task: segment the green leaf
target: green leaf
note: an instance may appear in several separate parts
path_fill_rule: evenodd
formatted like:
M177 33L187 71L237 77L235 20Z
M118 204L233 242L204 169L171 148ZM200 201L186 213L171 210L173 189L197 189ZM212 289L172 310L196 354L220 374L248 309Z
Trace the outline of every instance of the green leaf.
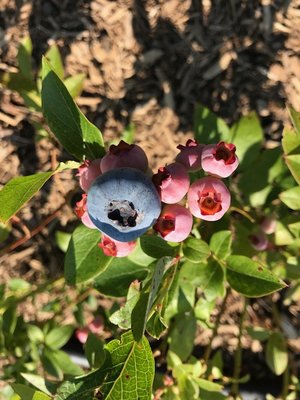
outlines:
M149 265L157 259L152 257L151 257L145 253L141 247L140 242L140 237L137 241L137 244L134 250L128 257L128 259L135 263L140 265L143 266L147 266Z
M42 354L40 360L41 358L42 365L45 371L49 374L59 379L59 380L63 379L63 372L61 368L53 355L53 351L45 347Z
M134 263L126 258L113 258L108 268L98 276L94 279L94 287L101 293L108 296L119 297L126 296L129 286L134 280L141 280L145 279L149 271L148 268Z
M37 391L29 387L22 384L16 383L12 383L11 385L13 389L21 398L21 400L51 400L51 396L50 398L47 394Z
M282 151L280 146L272 149L267 149L261 152L259 156L255 161L255 168L248 168L243 174L238 184L240 190L243 195L252 206L256 207L264 205L266 200L274 185L274 184L279 183L284 173L286 173L286 168L282 161Z
M81 161L85 156L89 159L95 159L101 157L104 153L104 145L102 136L98 128L91 123L87 119L74 102L66 87L56 74L52 71L48 62L43 58L43 72L42 97L42 106L44 115L50 128L60 142L67 151Z
M14 333L17 323L17 318L16 305L13 305L8 308L7 308L3 314L2 327L3 333L12 335Z
M286 221L280 222L282 221L278 221L276 222L275 239L275 244L279 246L287 245L291 245L295 242L295 238L291 232Z
M175 255L178 250L178 246L174 247L170 246L166 241L156 235L144 235L140 237L140 244L142 249L147 255L156 259L158 259L165 256L175 256Z
M17 213L22 206L34 196L37 191L49 180L52 175L65 169L72 168L77 168L79 164L71 162L72 163L60 163L57 168L53 171L46 172L20 177L14 178L7 183L0 191L0 221L6 223L13 215Z
M294 154L299 154L300 152L300 133L296 132L292 127L284 127L282 140L282 144L283 150L285 155Z
M210 301L214 300L216 297L224 295L224 273L222 268L219 264L212 260L210 260L209 263L200 263L196 264L188 261L183 264L180 273L180 278L181 286L184 282L191 284L195 287L200 287L204 292L207 300Z
M56 389L56 385L52 382L46 380L42 377L34 374L28 373L21 373L22 377L26 380L31 384L44 393L45 393L51 396L51 395L55 393Z
M210 392L220 392L223 388L223 386L214 382L204 379L195 377L194 380L199 386L200 388Z
M64 80L64 84L72 98L74 98L80 95L82 91L85 79L86 79L86 74L82 73L80 73L73 76L69 77Z
M100 239L100 234L98 230L88 228L81 223L74 231L71 238L64 261L64 273L67 284L76 284L84 282L94 278L107 268L113 257L107 257L98 246Z
M258 156L262 146L262 142L264 137L262 128L258 117L255 112L253 112L246 116L244 116L235 124L231 127L229 136L228 141L234 143L236 147L236 153L239 158L240 162L240 167L244 170L252 165L255 161Z
M68 341L72 335L74 329L72 325L65 325L61 326L58 326L54 328L47 333L45 337L45 341L46 345L53 349L58 349L65 345Z
M164 332L165 332L168 327L162 316L160 311L155 310L154 312L148 321L146 327L147 332L153 337L157 339L159 339Z
M33 81L29 79L26 79L20 72L16 73L10 72L3 72L5 73L0 73L0 83L4 86L11 90L14 90L21 94L24 92L32 91L36 89Z
M213 234L210 240L210 249L218 259L223 260L227 258L231 253L232 237L232 233L233 232L224 230L225 231L220 231Z
M105 359L104 342L99 338L91 332L90 332L84 347L86 357L92 369L96 368L100 368L103 363L104 363Z
M3 222L7 222L25 203L31 199L34 195L45 183L54 173L54 171L51 171L22 177L18 177L13 179L8 182L0 192L0 220Z
M289 155L284 157L286 163L291 173L298 184L299 186L300 184L300 154L295 154L297 155Z
M194 262L198 262L206 260L209 256L210 254L210 250L208 244L204 241L199 239L193 238L189 238L184 241L183 250L184 255L189 261Z
M258 326L256 327L249 326L249 327L245 328L247 329L247 333L251 336L252 339L260 341L264 341L268 339L270 335L270 331Z
M194 123L194 130L196 139L199 143L212 144L217 143L221 140L229 135L229 128L224 120L220 118L215 114L207 108L197 103L195 110Z
M8 283L8 288L13 291L16 292L21 291L25 291L29 289L30 287L30 283L20 278L12 278Z
M279 194L279 197L282 202L287 205L290 209L295 210L299 210L300 208L300 186L299 186L292 188L285 191Z
M130 285L127 296L127 300L124 306L121 306L120 309L115 312L111 315L109 319L112 323L117 325L122 329L130 329L131 327L131 315L132 311L140 297L140 293L138 289L139 285L135 281Z
M181 360L184 361L188 359L191 354L194 347L194 342L196 331L196 319L193 310L182 313L177 314L174 319L168 339L169 345L169 349L180 357Z
M58 46L54 43L47 51L45 55L45 58L50 65L52 70L60 79L64 79L64 69L62 60L60 52Z
M43 343L44 341L44 334L42 330L38 326L30 324L26 324L27 332L28 336L30 340L31 341L35 343Z
M86 375L75 378L71 380L65 381L63 383L59 388L57 392L57 400L91 400L95 398L94 394L101 384L105 376L106 372L100 369Z
M156 296L158 291L159 286L162 280L164 271L167 265L171 263L173 259L168 257L163 257L157 262L153 271L152 277L150 285L146 286L144 290L140 293L140 297L132 311L131 318L131 322L132 332L135 340L138 342L142 339L146 326L147 321Z
M215 306L215 300L209 301L202 297L198 299L194 310L195 312L196 319L202 321L209 322L211 315L211 313Z
M62 371L64 374L69 375L74 375L74 376L83 374L83 370L76 364L74 363L68 354L63 351L59 350L56 350L51 352L51 357L59 367Z
M214 300L216 297L224 295L224 273L222 267L218 263L213 260L210 260L209 263L202 263L196 264L188 262L184 263L180 272L180 280L191 283L196 287L200 287L204 292L207 300L210 301Z
M32 56L31 58L32 50L32 43L30 37L31 36L26 36L22 41L18 49L17 60L18 58L18 63L21 75L26 79L30 80L28 81L33 81L32 62Z
M294 127L299 135L300 135L300 112L297 112L293 107L289 106L288 109L290 117L292 121Z
M200 399L199 398L199 389L198 385L194 382L193 377L186 373L183 366L177 367L172 371L174 376L178 382L178 387L180 395L180 400Z
M226 273L227 279L231 287L238 292L248 297L261 297L286 287L285 283L275 276L266 268L262 266L258 262L254 261L247 257L236 255L234 256L230 256L226 261Z
M0 223L0 243L4 242L9 236L11 231L11 224L5 224L1 222Z
M201 400L227 400L228 398L227 396L219 392L214 392L208 391L204 389L201 389L200 392Z
M300 131L296 132L294 129L285 127L283 133L282 144L284 152L284 159L292 175L298 184L300 185Z
M72 235L69 233L57 230L55 233L55 240L57 245L59 249L65 253L66 253L70 242L71 238Z
M286 341L282 333L278 332L273 332L270 336L266 348L266 361L268 365L275 375L280 375L284 372L288 365L288 357Z
M145 336L140 343L136 343L130 331L122 335L121 340L114 340L108 343L106 347L110 355L109 362L106 367L107 374L105 380L100 389L101 392L106 400L120 399L127 400L135 399L144 400L151 400L152 396L152 387L154 375L154 360L150 346Z

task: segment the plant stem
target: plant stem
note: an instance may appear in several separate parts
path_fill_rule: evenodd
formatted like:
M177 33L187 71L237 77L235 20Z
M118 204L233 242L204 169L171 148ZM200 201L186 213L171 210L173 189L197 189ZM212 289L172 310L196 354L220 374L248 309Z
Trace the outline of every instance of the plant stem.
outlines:
M244 298L244 304L239 323L239 328L238 343L236 351L234 355L234 364L233 377L233 381L231 389L231 396L235 399L238 397L239 393L239 383L238 381L240 376L241 368L242 356L242 352L241 339L242 341L244 322L247 310L248 300L247 298Z
M282 400L285 400L287 396L289 391L290 375L289 367L290 363L288 363L286 368L283 374L282 388L282 392L281 396ZM273 319L279 331L282 332L282 323L279 311L278 310L276 302L272 299L272 313ZM290 360L288 361L291 361L291 356L289 356Z
M237 212L242 215L250 221L250 222L255 223L255 220L249 213L242 209L234 206L231 206L230 209L230 211L234 211Z
M227 288L226 293L222 302L220 310L217 316L210 341L206 348L203 358L206 364L207 364L211 354L212 348L212 343L217 334L217 333L220 323L221 316L223 315L225 308L226 302L230 292L230 288Z
M289 388L290 377L289 366L290 365L289 362L284 372L283 377L283 385L282 392L281 396L282 400L286 400L287 396L288 396Z

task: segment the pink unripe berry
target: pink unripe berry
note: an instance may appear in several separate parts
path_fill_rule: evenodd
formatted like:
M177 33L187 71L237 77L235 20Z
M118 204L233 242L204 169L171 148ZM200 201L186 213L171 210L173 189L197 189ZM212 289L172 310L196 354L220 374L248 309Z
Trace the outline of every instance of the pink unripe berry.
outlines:
M257 232L259 233L251 234L249 237L251 245L254 249L258 251L262 251L266 250L269 244L269 242L267 236L262 232Z
M189 139L186 143L186 145L178 145L177 147L180 151L181 152L177 155L175 160L185 166L185 167L189 172L193 172L197 171L201 169L201 155L204 145L199 144L195 139Z
M102 333L104 329L104 325L103 318L101 315L97 315L88 325L88 329L89 327L90 331L96 335L98 335Z
M190 233L192 228L193 220L192 216L189 210L183 206L178 204L171 204L164 207L156 223L153 228L157 231L162 238L167 241L180 242L184 240L188 237Z
M190 187L188 194L188 203L191 213L196 217L209 221L215 221L220 219L230 207L231 197L228 189L220 179L213 177L204 177L194 182Z
M100 167L101 159L96 159L91 161L89 160L85 160L83 164L78 168L78 171L77 176L79 176L79 183L81 188L86 192L87 192L90 187L92 183L97 177L101 175L101 169Z
M126 167L135 168L145 172L148 167L148 160L146 155L144 151L140 146L133 144L129 144L121 140L118 145L111 145L107 154L102 158L101 163L101 168L102 174L110 170L117 168Z
M203 148L201 157L202 167L204 171L210 174L220 177L225 178L231 175L235 171L238 166L239 162L237 157L235 153L236 149L235 145L230 143L225 143L223 141L217 144L207 145Z
M86 327L82 327L84 328L79 328L75 331L75 335L79 342L83 344L86 343L90 330Z
M260 224L261 230L266 234L273 234L275 231L277 222L275 218L270 216L267 216L263 218Z
M101 334L103 332L104 328L103 318L100 316L96 316L93 320L84 327L83 328L79 328L75 331L75 335L78 340L83 344L87 341L89 333L91 332L97 335Z
M159 168L157 173L153 175L152 180L158 191L160 195L161 201L168 204L173 204L179 202L186 194L188 190L190 182L189 176L184 166L176 162L171 164L164 167Z
M80 218L82 223L89 228L94 229L96 229L95 225L94 225L89 216L87 212L87 206L86 208L87 198L87 194L82 194L82 196L81 200L77 202L75 207L74 210L75 213L78 218Z
M102 249L104 254L108 256L121 257L125 257L129 255L134 249L135 249L137 241L124 242L120 242L109 237L103 234L102 237L101 242L98 246Z

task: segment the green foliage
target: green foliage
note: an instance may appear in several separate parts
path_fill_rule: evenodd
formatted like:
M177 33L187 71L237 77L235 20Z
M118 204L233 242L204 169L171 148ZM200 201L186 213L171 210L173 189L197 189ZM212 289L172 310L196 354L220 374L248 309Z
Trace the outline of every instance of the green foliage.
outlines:
M282 202L287 205L290 209L295 210L299 210L300 208L300 186L299 186L287 190L281 193L280 193L279 197Z
M151 280L140 293L139 298L132 311L131 316L131 326L134 339L138 342L142 339L146 326L149 315L152 310L157 293L161 282L163 277L164 271L168 264L172 264L172 259L165 257L157 261L152 275Z
M194 262L200 262L205 260L209 257L210 253L210 251L209 247L207 243L199 239L193 238L189 238L184 242L183 251L183 252L185 256L189 261Z
M138 345L134 340L130 331L122 335L121 340L113 340L105 346L106 354L106 358L104 363L101 368L92 373L74 380L64 382L58 391L58 400L78 400L76 399L88 400L92 399L97 393L106 399L115 399L119 398L126 399L138 398L144 400L151 400L151 391L154 374L154 362L150 346L145 337Z
M64 326L59 326L54 328L47 333L45 337L45 344L51 348L54 349L58 349L65 345L70 338L73 332L73 327L70 325L62 325Z
M37 77L33 69L32 50L32 43L30 37L26 36L21 42L18 49L17 60L19 69L18 72L7 72L0 74L0 84L10 89L18 92L22 97L29 110L34 113L41 112L41 77L42 73L40 68ZM65 75L63 63L59 49L57 45L53 44L49 48L45 54L45 57L55 72L61 80L63 80L71 96L74 97L79 96L82 90L85 78L85 74L80 73L64 79ZM37 122L29 116L30 121L37 131L44 136L45 132L42 124Z
M149 270L147 267L139 265L125 258L114 258L111 262L108 268L95 278L94 282L94 286L99 292L108 296L119 297L127 296L126 295L130 283L136 280L141 280L145 279L148 274Z
M161 238L157 236L151 235L143 235L140 239L140 244L142 249L144 253L151 257L158 258L166 256L175 256L178 248L178 246L173 247L171 246L165 241Z
M195 136L199 143L206 143L204 144L216 143L220 141L222 137L228 137L230 129L229 128L225 121L212 112L207 108L197 103L195 110L194 124L194 128Z
M267 342L266 351L266 361L271 370L277 375L281 375L286 369L288 364L288 357L286 341L282 333L278 332L273 332L270 336Z
M68 284L73 284L85 282L95 277L105 270L113 258L105 256L103 252L99 249L98 244L100 240L99 230L88 229L85 225L80 225L74 230L69 244L65 258L64 269L65 278Z
M222 315L211 318L218 311L222 313L232 290L238 292L242 300L246 297L256 298L269 295L286 287L283 278L291 285L285 295L285 305L299 299L300 276L298 271L300 238L299 197L300 169L300 117L294 109L289 109L293 127L285 127L281 147L267 148L258 116L254 113L243 117L231 126L205 107L197 105L195 117L195 134L198 141L203 144L225 141L235 143L241 166L228 181L232 196L232 208L220 222L208 223L197 220L190 236L182 243L168 243L151 231L140 238L134 251L127 258L107 257L99 247L100 235L98 229L90 229L83 225L77 226L71 235L61 231L55 233L57 245L66 254L64 260L64 282L75 287L75 300L64 299L64 304L72 310L77 325L85 329L88 335L84 350L92 372L84 373L61 348L68 342L76 326L62 325L62 302L59 298L46 306L55 316L52 321L44 323L33 321L25 322L17 305L29 298L35 299L35 293L53 289L55 284L35 289L23 279L15 279L0 286L0 354L13 362L5 366L0 378L11 382L16 398L42 400L52 398L74 400L106 399L145 400L153 398L154 358L145 332L155 339L160 339L159 350L161 357L167 356L167 369L172 385L165 384L159 371L156 387L164 400L225 399L222 390L225 383L231 382L236 386L249 377L224 377L223 359L220 350L211 356L210 342L202 359L193 358L194 344L198 325L212 330L213 338L217 334ZM18 53L19 73L2 74L0 82L11 89L19 91L28 107L36 112L42 110L49 126L63 148L79 161L100 158L104 153L104 142L100 132L79 109L72 98L81 92L84 74L66 78L59 50L55 45L48 50L37 78L32 70L31 60L32 46L27 37L21 44ZM5 223L56 173L68 168L78 168L79 163L70 161L65 164L61 163L55 170L13 179L0 191L0 220ZM281 331L277 316L273 315L277 328L273 330L259 327L247 327L247 332L252 339L260 341L265 348L266 362L274 374L281 375L289 367L286 339ZM257 234L264 235L263 219L272 215L277 221L275 232L267 232L265 249L257 250L250 239ZM93 331L85 315L87 307L95 316L100 315L103 320L103 331ZM130 125L123 135L127 142L133 142L134 127ZM4 239L9 233L9 227L4 225ZM242 314L240 327L242 336L244 327ZM48 380L35 374L41 370ZM108 331L112 339L104 344ZM126 330L119 340L120 330Z
M43 58L42 89L41 93L42 99L42 106L44 115L50 128L65 149L77 159L82 160L85 156L89 159L95 159L100 157L104 152L104 145L101 133L84 115L75 104L67 89L63 83L52 69L50 64Z
M31 199L52 176L56 173L64 170L70 168L77 168L78 164L71 162L65 164L61 162L54 171L45 172L27 176L14 178L7 183L0 191L0 202L1 206L0 213L0 221L7 222L13 215L17 213L22 206Z
M283 133L282 143L284 154L284 159L291 173L299 186L300 184L300 135L299 126L295 123L295 129L291 128L285 127ZM298 114L293 110L293 115L295 116L294 121L296 120L296 114L299 121L299 112Z
M42 392L32 389L27 386L21 384L15 383L11 384L11 385L14 390L21 398L21 400L50 400L51 398L46 394Z
M259 297L264 296L280 289L286 286L285 283L272 274L267 268L245 256L230 256L226 261L226 277L231 287L240 293L248 297Z
M231 253L232 239L232 235L231 231L220 231L213 234L210 240L209 246L211 251L219 260L223 260L227 258Z
M104 346L104 342L91 332L90 332L88 336L87 340L85 344L85 354L89 363L91 368L93 369L98 368L100 368L103 363L105 359L105 355Z
M257 115L253 113L241 118L239 121L229 128L225 121L209 110L201 105L197 105L195 112L195 127L194 125L195 136L198 141L203 144L216 143L222 140L227 142L234 143L237 149L237 154L240 160L241 167L244 171L255 161L259 154L263 139L263 132Z

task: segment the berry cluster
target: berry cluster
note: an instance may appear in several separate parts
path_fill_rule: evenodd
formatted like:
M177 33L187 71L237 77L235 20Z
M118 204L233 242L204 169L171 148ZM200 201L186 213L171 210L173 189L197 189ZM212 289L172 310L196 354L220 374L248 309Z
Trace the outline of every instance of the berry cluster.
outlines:
M193 216L208 221L215 221L221 218L230 206L231 197L229 191L221 179L230 176L238 166L238 159L235 153L235 146L224 142L208 145L202 145L191 139L185 144L178 146L179 152L174 162L158 169L157 173L153 174L149 168L147 156L140 146L132 144L128 144L122 140L118 145L111 145L106 155L101 159L97 159L92 161L86 160L78 171L80 187L85 191L80 201L76 203L75 213L87 227L102 231L102 239L99 246L106 255L121 257L126 256L135 248L136 240L151 227L165 240L175 242L181 242L189 236L193 223ZM201 170L206 174L190 184L190 174Z

